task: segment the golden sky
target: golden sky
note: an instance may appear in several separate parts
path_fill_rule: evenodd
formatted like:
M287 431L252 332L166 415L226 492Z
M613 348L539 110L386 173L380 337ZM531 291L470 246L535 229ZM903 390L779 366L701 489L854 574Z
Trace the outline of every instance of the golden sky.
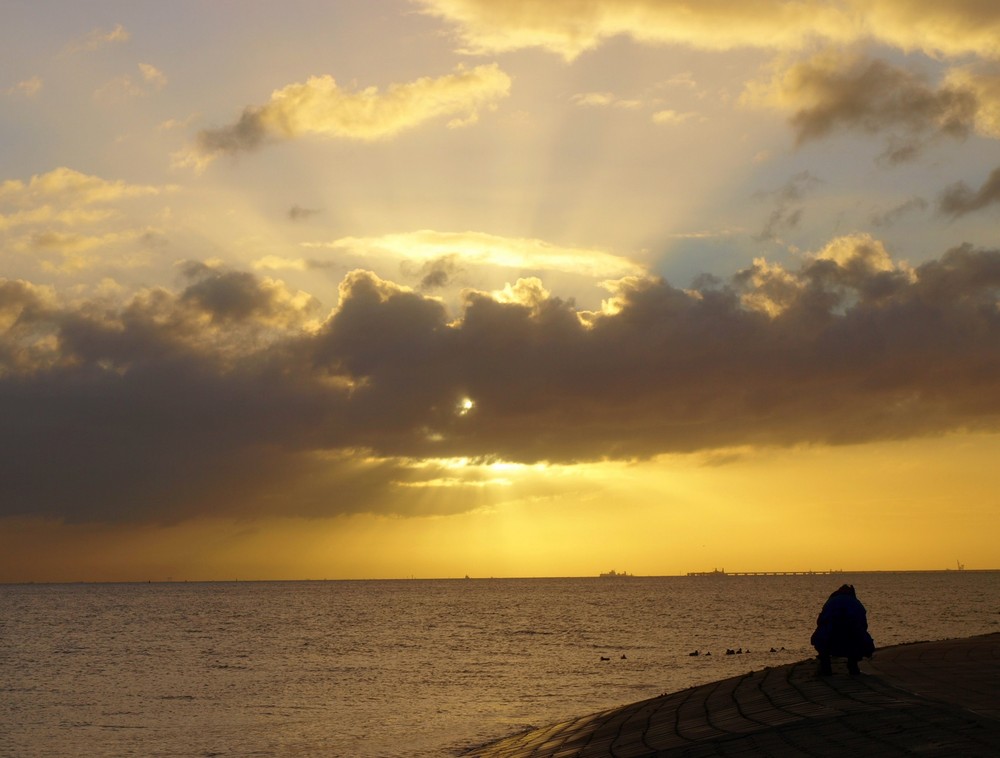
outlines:
M0 16L0 581L596 575L611 568L642 574L740 570L999 568L1000 487L1000 6L971 0L772 0L754 3L731 0L419 0L153 3L5 3Z

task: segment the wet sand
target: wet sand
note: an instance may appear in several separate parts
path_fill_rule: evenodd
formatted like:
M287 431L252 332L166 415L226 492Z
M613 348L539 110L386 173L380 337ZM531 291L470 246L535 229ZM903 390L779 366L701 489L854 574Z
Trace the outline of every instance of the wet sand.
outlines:
M762 670L654 698L510 737L468 753L477 758L629 758L677 756L899 756L1000 757L1000 633L962 639L906 644L878 650L872 660L861 662L861 675L848 675L844 661L834 660L834 675L820 677L814 659Z

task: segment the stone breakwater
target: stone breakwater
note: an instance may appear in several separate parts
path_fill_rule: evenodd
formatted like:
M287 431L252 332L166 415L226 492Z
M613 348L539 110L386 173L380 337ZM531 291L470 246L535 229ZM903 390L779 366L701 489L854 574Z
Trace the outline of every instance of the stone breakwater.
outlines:
M476 758L664 758L670 756L957 756L995 758L1000 752L1000 633L968 638L900 645L877 651L874 659L862 663L862 674L854 677L835 665L833 676L819 676L814 659L756 671L509 737L467 753Z

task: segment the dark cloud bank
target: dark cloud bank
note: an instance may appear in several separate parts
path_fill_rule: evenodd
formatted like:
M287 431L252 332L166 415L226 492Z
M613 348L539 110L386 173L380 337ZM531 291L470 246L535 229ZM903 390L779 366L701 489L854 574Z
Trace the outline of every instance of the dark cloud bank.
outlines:
M533 462L631 458L736 445L841 444L929 435L960 429L1000 430L1000 251L958 247L912 271L878 265L862 240L850 256L812 260L788 273L758 264L725 282L705 280L697 290L683 291L661 280L624 280L617 295L618 311L580 317L573 304L536 289L525 305L500 302L483 293L468 293L463 314L448 314L441 303L356 270L343 281L341 304L317 332L302 327L317 305L290 299L281 286L246 273L190 264L181 291L152 290L121 306L95 302L56 306L29 284L0 279L0 514L87 520L174 520L202 513L320 515L386 508L388 491L419 491L405 484L442 475L440 469L418 469L406 463L425 457L466 456ZM465 396L476 402L470 413L457 412ZM773 315L748 305L765 299Z
M983 107L976 93L967 87L942 84L935 86L918 73L897 67L883 60L862 58L843 66L831 67L815 61L801 63L795 67L796 77L785 87L787 95L813 103L799 110L790 118L799 144L826 137L840 130L856 130L871 134L889 131L890 139L881 159L891 165L915 159L930 142L945 137L963 139L972 133L978 111Z
M1000 167L993 170L987 179L978 190L974 190L963 182L959 182L948 187L941 195L939 205L942 212L953 217L958 217L987 207L993 204L1000 204Z

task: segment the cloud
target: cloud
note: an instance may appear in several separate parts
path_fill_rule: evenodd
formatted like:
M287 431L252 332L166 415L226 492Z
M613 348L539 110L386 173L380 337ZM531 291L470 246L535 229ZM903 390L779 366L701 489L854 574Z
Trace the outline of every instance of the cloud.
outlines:
M181 164L202 167L219 155L253 151L270 141L308 136L366 141L385 139L435 118L452 117L447 126L454 128L475 123L481 110L495 108L496 102L509 94L511 79L495 64L467 68L460 66L451 74L434 79L427 77L401 84L392 84L382 92L373 86L357 92L341 89L331 76L310 77L305 83L291 84L272 93L270 101L265 105L247 107L236 122L228 126L199 132L193 149L178 159Z
M111 202L124 198L158 194L173 188L148 185L129 184L123 181L110 181L94 175L88 175L66 167L60 167L46 173L35 175L27 182L14 179L0 183L0 208L4 205L24 207L51 202L60 202L72 205L86 205Z
M891 163L898 163L915 157L929 141L941 137L965 138L975 128L980 101L973 90L948 80L936 88L919 74L893 66L886 61L833 51L826 51L777 72L771 82L750 84L742 99L745 104L765 105L794 112L789 121L796 132L798 145L826 137L840 130L852 130L870 134L890 132L889 144L883 157Z
M100 264L112 264L118 267L130 267L141 264L145 259L141 251L135 252L136 243L147 241L160 234L159 229L135 223L135 216L122 213L124 201L174 192L177 187L132 184L82 173L66 167L59 167L49 172L33 176L27 181L12 179L0 183L0 243L8 253L23 253L45 271L61 273L77 272ZM97 254L98 249L119 246L121 254L116 260Z
M32 239L32 247L39 249L51 248L67 250L71 252L85 251L101 244L100 240L73 234L64 234L51 232L35 235Z
M571 101L577 105L591 107L603 107L613 105L616 101L615 96L609 92L589 92L587 93L579 93L572 96Z
M735 0L698 4L669 0L639 0L625 4L611 0L554 0L541 4L525 0L417 0L425 12L453 23L466 53L485 54L538 46L571 60L615 37L628 36L639 42L650 44L674 44L717 50L748 46L798 49L816 37L846 41L853 35L850 17L839 4L812 2L790 4L775 0L749 5Z
M826 137L840 131L858 131L870 134L888 132L887 146L881 157L892 165L916 158L929 143L944 137L962 139L973 133L989 138L1000 138L1000 73L995 64L966 65L949 69L936 85L919 73L894 66L886 61L835 51L826 51L778 70L770 81L750 83L741 99L744 104L772 107L793 112L790 121L796 132L798 144Z
M225 325L252 322L258 325L284 326L300 325L318 312L319 302L304 292L290 292L281 282L268 278L261 279L247 272L228 270L198 262L187 262L181 266L184 277L190 282L180 297L180 304L193 306L209 317L212 323Z
M138 63L141 81L137 81L128 75L119 76L107 82L94 93L95 99L111 102L115 102L137 97L146 97L153 91L158 91L167 85L167 77L155 67L149 64Z
M418 512L418 491L463 477L446 461L534 463L643 458L663 453L809 444L844 444L1000 428L1000 307L1000 251L961 246L915 268L893 260L882 243L865 234L834 239L793 269L760 260L726 280L714 279L686 291L658 279L634 276L607 283L609 296L599 311L583 311L548 292L538 279L522 279L497 292L467 291L460 313L449 313L441 301L357 269L343 278L337 309L318 323L315 301L275 280L199 263L183 264L180 290L149 289L113 306L106 299L65 301L27 282L0 280L0 510L2 516L37 516L75 521L166 521L197 515L325 515L362 511Z
M456 278L464 274L466 270L457 254L448 254L436 259L422 262L418 265L414 265L407 261L402 262L401 269L407 276L419 279L419 289L424 292L442 288L454 283Z
M164 73L151 64L143 63L138 64L142 78L145 82L157 90L166 86L168 80Z
M67 226L79 226L95 224L108 219L114 215L114 211L107 208L98 208L70 207L59 210L55 210L51 205L45 204L21 210L4 215L0 213L0 232L20 227L47 224L57 224Z
M952 89L971 92L976 99L977 105L974 122L976 132L986 137L1000 138L1000 68L995 64L987 65L974 65L957 67L949 70L945 78L946 85Z
M288 212L288 216L290 220L295 221L306 219L311 217L320 213L321 212L317 209L304 208L296 204L291 207Z
M160 123L158 127L161 130L168 131L176 129L184 129L190 126L190 124L198 118L197 114L193 114L184 119L168 119Z
M989 176L978 190L974 190L963 182L956 183L945 189L939 200L939 209L944 213L953 217L959 217L969 213L983 209L992 204L1000 204L1000 167L993 170Z
M253 268L259 270L290 270L305 271L309 266L309 262L301 258L293 259L272 255L268 255L253 262Z
M870 217L870 223L876 227L891 227L896 223L904 216L913 212L925 210L928 206L928 202L920 197L913 197L901 203L886 211L879 213L873 213Z
M808 193L823 181L808 171L803 171L791 177L783 186L768 192L757 193L757 197L769 199L773 202L774 206L763 229L755 238L759 241L779 240L781 232L797 228L805 209L800 203Z
M869 35L876 40L905 51L918 50L935 57L941 55L956 57L971 54L994 59L1000 57L1000 8L996 4L974 0L953 0L947 4L932 0L878 0L871 2L853 0L850 4L855 16L864 26L859 35L861 39Z
M682 0L635 0L625 3L614 0L550 0L542 4L528 0L414 0L426 13L451 23L465 53L488 54L537 46L570 60L621 35L645 44L678 45L710 50L749 48L798 51L818 42L842 46L857 42L872 41L907 51L918 50L930 55L1000 57L1000 9L993 3L971 0L942 3L932 0L767 0L751 3L735 0L693 3Z
M698 116L693 112L680 112L670 109L666 109L655 112L652 116L652 121L657 124L666 125L676 125L682 123Z
M256 270L270 270L274 271L287 270L301 271L327 269L340 265L333 261L299 258L289 258L273 255L267 255L253 262L252 267Z
M660 125L678 125L693 118L697 118L699 114L692 112L679 112L675 110L662 108L663 99L658 96L650 99L628 98L621 98L610 92L586 92L573 95L570 99L572 103L580 107L595 108L612 108L626 110L637 110L649 108L657 108L650 117L652 123ZM664 82L659 86L695 86L692 80L688 77L681 75L680 79Z
M136 241L154 231L149 228L110 229L106 225L119 215L118 203L128 199L152 196L174 191L176 187L132 184L85 174L66 167L59 167L47 173L35 175L28 181L13 179L0 183L0 240L8 250L31 254L53 252L61 256L61 263L54 264L41 257L40 265L54 271L73 271L89 267L100 260L89 252L103 246ZM93 227L102 224L106 227L94 232Z
M164 244L163 230L152 227L139 227L99 233L84 233L48 228L44 228L13 238L8 248L12 252L26 254L43 272L61 274L74 274L99 267L122 269L138 268L150 263L150 250Z
M562 271L579 273L598 278L612 278L645 273L643 267L625 258L595 249L559 247L538 239L504 237L478 232L442 232L431 230L420 230L414 232L384 235L376 237L346 237L327 243L305 243L307 247L348 251L357 256L390 255L417 262L438 260L446 256L469 263L535 271Z
M96 100L111 103L119 102L133 98L146 96L147 92L141 85L137 83L129 75L122 75L106 82L101 87L94 91L93 96Z
M571 101L576 105L586 107L612 107L622 109L637 109L643 107L644 103L640 100L636 99L626 99L620 98L609 92L589 92L585 93L579 93L572 96Z
M28 79L19 82L6 90L6 94L19 96L27 98L34 98L41 90L43 86L43 80L38 76L33 76Z
M94 29L68 48L70 52L92 52L111 44L128 41L130 34L122 24L116 24L114 28L109 31L97 28Z
M691 90L697 90L698 86L691 72L682 72L672 76L661 82L660 86L667 87L678 87Z
M863 280L870 275L888 272L909 272L909 268L895 263L882 243L867 234L856 234L835 238L811 257L815 261L830 261L836 264L839 276L854 275L858 283L852 282L851 286L858 287L862 286Z

